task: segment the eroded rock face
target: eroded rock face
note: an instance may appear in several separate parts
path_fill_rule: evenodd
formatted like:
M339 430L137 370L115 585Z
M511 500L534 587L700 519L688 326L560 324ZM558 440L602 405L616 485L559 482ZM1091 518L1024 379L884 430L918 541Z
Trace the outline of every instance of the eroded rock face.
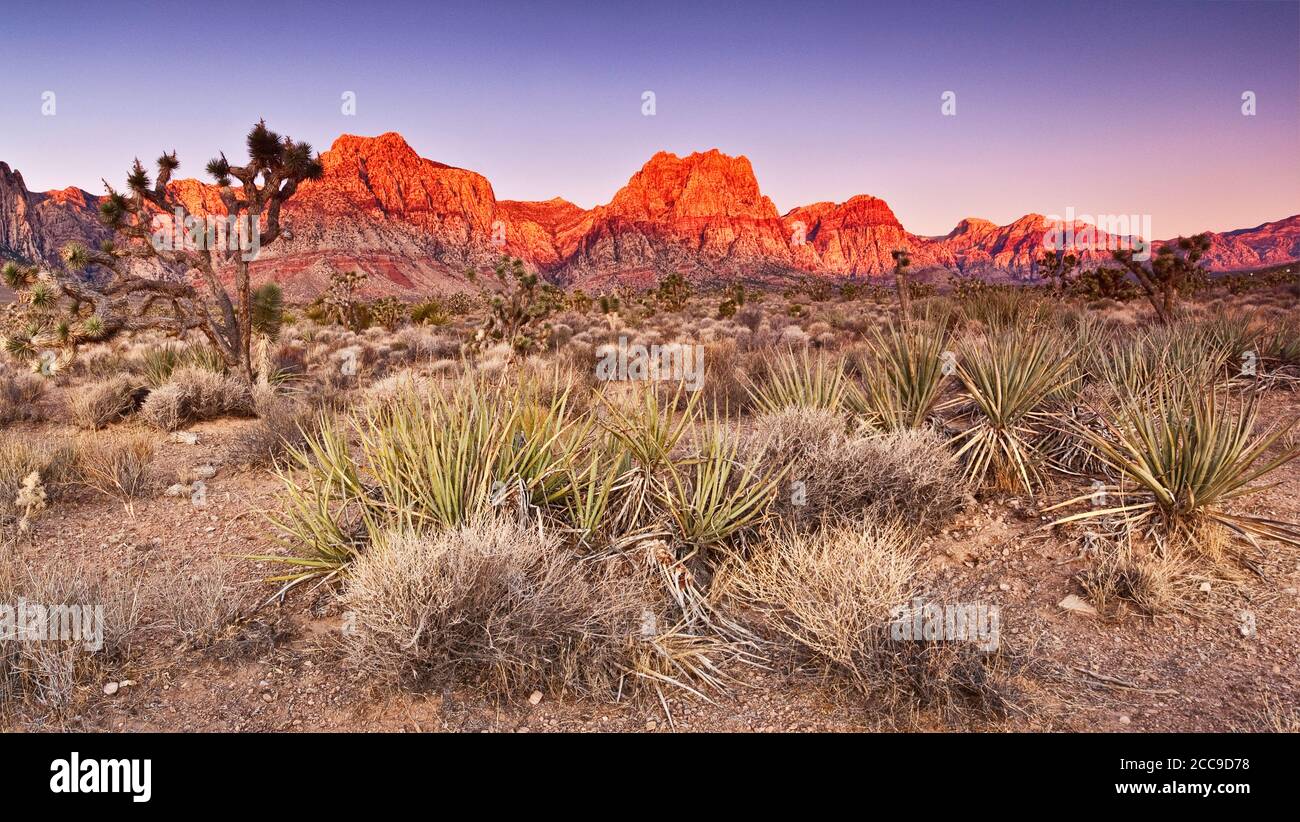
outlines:
M893 271L892 251L909 250L915 269L942 264L934 244L905 230L885 201L868 195L858 195L843 203L822 202L790 210L783 219L790 230L799 267L809 272L866 277L881 276Z
M923 237L908 233L884 200L863 194L842 203L818 202L780 214L761 190L749 160L712 150L681 157L664 151L653 156L607 204L587 210L560 198L540 202L498 201L488 180L479 174L422 158L396 132L372 137L341 135L323 155L323 179L305 183L283 211L284 237L264 249L252 267L255 280L277 279L294 298L309 298L322 291L333 271L359 269L370 275L364 293L414 295L473 288L464 271L490 267L501 254L517 256L558 283L598 288L616 282L645 285L674 270L700 282L806 275L834 277L881 277L893 270L892 250L908 249L914 270L941 269L977 276L1031 277L1044 250L1043 235L1053 226L1043 215L1029 214L1004 227L975 217L963 220L945 237ZM99 198L76 188L43 193L28 192L19 173L0 162L0 253L56 265L61 246L71 239L96 244L110 235L96 217ZM1300 258L1299 215L1250 229L1214 234L1206 262L1213 271L1283 263ZM171 183L181 200L195 213L222 213L217 187L190 178ZM1109 260L1108 235L1075 222L1075 233L1092 231L1093 249L1079 252L1089 262Z

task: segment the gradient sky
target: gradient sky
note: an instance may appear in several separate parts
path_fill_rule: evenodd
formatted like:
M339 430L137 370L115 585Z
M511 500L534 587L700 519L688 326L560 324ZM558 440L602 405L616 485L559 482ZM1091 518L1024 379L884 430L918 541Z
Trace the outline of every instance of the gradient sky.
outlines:
M99 194L101 176L120 183L131 158L178 149L184 175L197 175L218 149L242 157L242 135L257 118L324 151L338 134L400 131L422 156L484 173L501 199L546 199L559 194L587 208L605 202L657 150L685 153L713 148L750 157L763 190L782 212L801 204L867 193L886 199L905 226L918 234L943 234L966 215L1007 223L1025 213L1150 213L1156 237L1251 226L1300 212L1300 2L1280 2L790 3L595 2L591 3L267 2L70 4L9 3L0 23L7 54L0 89L0 158L21 171L33 191L76 185ZM957 94L957 117L940 116L940 95L948 89ZM41 93L57 92L57 116L41 116ZM641 116L641 93L657 93L657 116ZM357 116L340 114L343 91L357 92ZM1244 90L1257 93L1258 115L1241 115Z

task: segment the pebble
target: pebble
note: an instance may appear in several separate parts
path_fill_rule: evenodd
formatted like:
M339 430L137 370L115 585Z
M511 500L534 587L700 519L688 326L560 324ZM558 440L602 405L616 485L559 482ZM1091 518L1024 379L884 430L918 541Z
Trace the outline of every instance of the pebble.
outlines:
M196 466L191 470L191 476L195 479L204 480L214 478L217 474L217 468L207 463L206 465Z
M176 431L171 436L171 441L187 445L196 445L199 441L199 435L195 432Z
M1131 718L1127 715L1121 715L1119 718L1119 723L1123 725L1127 725L1131 724Z
M111 696L117 693L119 689L119 682L107 682L103 687L103 693L106 695Z
M535 706L541 702L543 698L543 694L539 691L535 691L529 696L528 700L529 704Z

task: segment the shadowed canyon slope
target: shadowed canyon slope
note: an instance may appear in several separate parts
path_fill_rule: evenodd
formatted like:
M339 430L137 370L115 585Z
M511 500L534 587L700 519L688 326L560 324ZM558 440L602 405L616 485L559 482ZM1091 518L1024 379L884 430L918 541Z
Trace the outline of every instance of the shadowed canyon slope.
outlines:
M1049 221L1033 213L1002 227L977 217L963 220L945 237L924 237L908 233L884 200L861 194L843 203L818 202L781 213L761 191L749 160L712 150L681 157L663 151L655 155L605 204L586 210L559 197L541 202L497 200L490 182L482 175L420 157L400 135L391 132L376 137L340 136L323 156L324 178L304 184L285 209L286 237L262 251L254 267L258 279L279 279L295 297L318 294L334 270L360 269L370 275L367 292L408 294L470 288L464 270L488 266L503 253L519 257L558 283L594 288L615 282L643 284L676 270L699 282L796 276L871 277L888 273L893 249L909 249L916 269L937 267L960 273L994 277L1031 277ZM72 239L96 244L109 235L96 218L97 196L75 188L42 193L28 191L19 173L0 162L0 254L57 265L58 248ZM1252 228L1214 234L1206 262L1213 271L1243 269L1300 260L1300 215ZM172 183L181 199L196 213L221 210L214 186L189 178ZM1107 251L1084 252L1085 259L1104 260Z

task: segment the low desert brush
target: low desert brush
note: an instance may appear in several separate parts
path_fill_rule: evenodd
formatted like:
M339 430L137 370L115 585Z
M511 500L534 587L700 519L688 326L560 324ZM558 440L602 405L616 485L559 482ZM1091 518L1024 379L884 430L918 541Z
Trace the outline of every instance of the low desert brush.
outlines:
M902 430L879 434L845 433L843 419L827 410L794 409L755 418L744 452L760 455L761 465L769 471L789 467L772 509L786 522L802 529L830 521L855 520L869 509L938 526L951 519L965 504L968 486L941 434L926 430Z
M101 435L85 440L78 449L76 469L79 483L94 491L118 501L132 514L134 500L146 495L152 489L151 463L154 457L154 441L146 435L132 434L115 437Z
M79 387L69 395L69 414L75 424L84 429L97 430L126 417L135 411L146 393L146 389L138 383L137 378L127 374L119 374Z
M356 622L343 638L353 665L383 681L435 687L472 683L501 698L526 694L531 690L611 697L619 691L648 609L645 583L618 556L580 563L554 535L499 519L485 519L422 535L398 532L386 533L355 561L345 584L342 601Z

